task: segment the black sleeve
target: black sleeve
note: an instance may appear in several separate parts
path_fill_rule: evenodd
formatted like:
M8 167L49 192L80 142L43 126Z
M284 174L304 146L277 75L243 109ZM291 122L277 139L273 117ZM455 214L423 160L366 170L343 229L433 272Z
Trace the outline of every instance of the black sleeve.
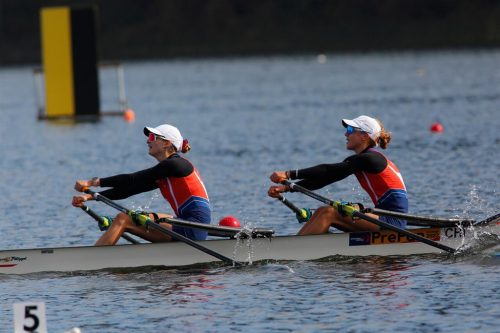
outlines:
M344 162L332 164L322 164L308 168L297 170L297 177L294 179L303 179L297 183L297 184L311 190L319 189L327 185L345 178L354 172L350 163L344 161ZM296 174L292 170L291 175Z
M173 157L159 163L154 167L129 174L122 174L100 179L100 187L113 187L101 192L102 195L115 200L127 198L133 195L153 190L158 188L157 181L163 178L171 176L174 177L183 177L189 175L194 169L191 163L185 159Z
M308 168L297 170L298 171L291 170L290 173L292 179L303 179L296 184L311 190L319 189L325 186L343 179L357 172L365 171L371 173L377 173L382 171L387 166L387 161L381 153L367 152L350 156L340 163L328 164L322 164Z
M348 157L345 161L348 161L352 166L353 172L362 172L362 171L370 173L379 173L383 171L387 166L387 160L383 154L377 152L371 151L366 152Z

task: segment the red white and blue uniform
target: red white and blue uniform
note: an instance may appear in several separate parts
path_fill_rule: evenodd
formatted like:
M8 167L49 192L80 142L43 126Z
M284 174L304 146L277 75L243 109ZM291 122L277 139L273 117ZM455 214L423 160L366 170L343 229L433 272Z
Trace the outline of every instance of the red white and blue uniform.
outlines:
M370 149L369 151L383 156L386 161L386 166L382 171L378 172L360 171L354 173L363 188L369 195L376 208L406 213L408 210L408 204L406 188L401 174L396 165L382 154L374 149Z
M157 180L158 186L163 196L170 204L176 215L181 218L187 218L193 211L202 210L205 208L210 208L208 195L202 180L197 170L193 166L193 171L185 177L176 177L170 176Z
M103 187L112 187L100 193L111 199L116 200L123 199L136 194L149 191L159 188L163 196L170 205L178 218L190 221L210 224L211 220L211 209L207 192L202 180L196 168L186 159L181 157L177 154L173 154L168 158L160 162L154 167L129 174L123 174L100 179L100 185ZM204 240L207 236L207 232L202 230L180 227L174 225L172 230L194 240Z
M318 189L335 182L343 179L350 175L355 175L363 189L367 192L376 208L398 212L407 213L409 208L407 193L403 178L397 166L384 155L375 149L369 148L359 154L350 156L340 163L330 164L322 164L310 168L295 170L290 170L291 179L303 179L296 183L308 189L313 190ZM379 218L388 223L401 227L406 227L406 220L383 216Z

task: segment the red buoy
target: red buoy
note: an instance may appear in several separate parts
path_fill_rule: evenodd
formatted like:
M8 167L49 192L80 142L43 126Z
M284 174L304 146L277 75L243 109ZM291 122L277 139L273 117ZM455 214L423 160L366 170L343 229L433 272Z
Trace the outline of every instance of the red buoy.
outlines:
M125 110L123 114L123 117L126 122L133 122L135 119L135 114L133 110L129 108L130 109Z
M219 222L219 226L225 226L229 227L240 228L241 226L239 220L233 216L224 216Z
M434 133L442 133L444 130L444 128L441 123L437 122L435 123L433 123L430 128L430 131Z

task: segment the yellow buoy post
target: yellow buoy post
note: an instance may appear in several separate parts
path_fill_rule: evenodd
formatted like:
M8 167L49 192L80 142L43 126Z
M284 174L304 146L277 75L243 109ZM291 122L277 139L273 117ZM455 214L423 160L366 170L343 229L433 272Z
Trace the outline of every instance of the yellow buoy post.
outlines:
M75 118L79 116L99 116L100 111L97 50L96 35L96 11L94 7L73 8L69 7L47 7L41 9L41 30L43 69L45 80L45 118L49 119L66 118Z

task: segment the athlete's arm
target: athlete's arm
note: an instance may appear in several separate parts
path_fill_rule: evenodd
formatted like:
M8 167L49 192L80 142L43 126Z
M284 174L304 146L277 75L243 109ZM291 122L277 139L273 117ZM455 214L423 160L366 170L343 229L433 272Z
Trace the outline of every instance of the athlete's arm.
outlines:
M127 198L133 195L153 190L158 188L157 180L167 177L183 177L189 175L194 169L191 163L184 159L179 157L174 157L163 161L151 168L128 174L122 174L100 179L100 187L113 187L101 192L102 195L114 200Z
M345 162L330 164L322 164L308 168L297 170L297 172L291 172L291 179L302 179L297 184L311 190L319 189L327 185L345 178L353 173L351 165Z
M303 179L297 183L307 189L314 190L319 189L325 186L343 179L357 172L365 171L371 173L378 173L385 169L387 165L387 161L383 155L375 152L368 151L363 153L350 156L340 163L328 164L322 164L308 168L290 171L291 179Z

